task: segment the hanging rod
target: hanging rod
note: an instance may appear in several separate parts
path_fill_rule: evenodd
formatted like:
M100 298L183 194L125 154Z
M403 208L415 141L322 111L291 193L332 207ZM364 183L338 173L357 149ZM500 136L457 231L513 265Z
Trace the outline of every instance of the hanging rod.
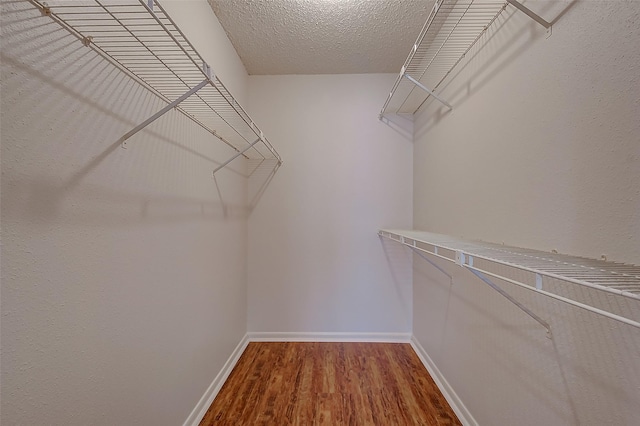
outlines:
M379 230L378 235L422 252L457 264L476 273L495 278L565 303L640 329L640 321L558 294L556 287L544 288L544 277L579 285L605 293L628 299L640 304L640 266L616 263L599 260L513 247L489 243L464 240L450 236L419 231L393 230ZM535 286L507 277L497 272L489 270L492 265L502 265L531 273L535 279ZM474 258L488 262L484 269L474 264Z
M548 30L547 35L551 33L551 24L517 0L437 0L434 5L393 86L379 114L380 119L386 114L414 114L425 102L429 97L433 97L452 110L453 106L438 94L439 87L501 13L510 5L521 11Z
M172 109L177 110L213 135L216 139L232 148L236 152L227 160L222 162L225 166L241 155L247 158L276 160L279 166L283 160L262 132L219 79L157 0L51 0L46 2L39 0L28 0L51 18L92 49L166 102L166 106L123 135L121 139L124 147L126 140Z

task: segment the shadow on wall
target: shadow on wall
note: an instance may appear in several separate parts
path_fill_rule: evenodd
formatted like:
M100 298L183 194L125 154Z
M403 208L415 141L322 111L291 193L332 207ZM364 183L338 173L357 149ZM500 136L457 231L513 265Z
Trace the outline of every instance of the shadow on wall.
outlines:
M406 140L412 142L413 140L413 115L403 114L388 114L390 115L381 116L380 121L389 127L394 131L400 135Z
M509 7L510 13L506 16L504 11L479 39L468 53L465 58L442 83L434 89L439 94L451 88L446 95L447 100L456 108L463 104L491 81L499 76L501 71L525 53L535 43L542 41L546 36L544 30L539 24L532 20L525 26L520 27L518 31L511 32L506 42L496 39L502 35L501 31L516 14L521 16L522 12ZM428 118L420 123L420 127L416 128L416 139L424 136L445 117L453 111L443 105L432 109ZM579 0L573 0L557 13L555 18L549 22L553 25L561 19ZM432 105L440 105L434 97L429 97L418 109L417 114L427 109ZM543 17L547 16L553 5L547 3L544 9L536 12ZM457 78L470 69L474 69L468 79L463 81ZM495 48L496 44L500 45L499 49Z
M480 178L470 180L468 192L458 192L447 200L460 211L478 201L481 190L494 205L482 205L484 217L497 216L497 220L471 231L467 228L460 231L478 238L559 251L597 258L604 254L617 261L637 263L638 192L635 183L638 169L637 119L637 48L631 41L637 39L637 26L633 24L637 11L629 2L543 2L554 8L562 6L560 13L542 11L542 16L556 16L554 34L546 41L543 28L517 11L500 17L443 87L454 104L453 113L443 122L443 110L431 101L428 110L422 110L416 122L416 140L420 142L420 152L456 156L459 161L449 169L450 175L439 173L432 167L433 175L458 182L475 174ZM549 205L550 217L544 218L537 206ZM520 197L514 187L527 188L527 196ZM443 191L429 190L442 200ZM484 174L478 164L483 164L488 172ZM455 148L448 148L447 143L455 143ZM426 176L432 173L415 169ZM622 31L612 31L618 25ZM440 232L452 233L451 228Z
M233 155L233 151L178 112L172 111L128 140L128 149L121 149L121 136L167 104L109 62L81 44L79 40L27 2L20 2L2 13L3 36L1 53L3 109L2 113L3 155L14 156L24 162L23 166L3 169L3 215L16 216L39 222L54 217L78 224L128 224L142 222L243 219L250 213L278 169L277 163L266 161L252 168L248 175L246 160L239 159L218 172L214 180L211 173L214 168ZM246 179L261 190L247 200Z
M563 424L635 424L633 411L637 405L637 388L640 381L640 367L636 359L640 351L640 341L637 329L529 291L498 279L494 281L517 300L548 322L552 331L551 339L546 337L545 329L466 270L436 258L430 259L447 273L443 275L427 262L415 257L414 262L414 333L452 386L481 423L506 423L526 419L522 424L557 424L560 418ZM574 300L583 301L616 312L628 312L633 319L639 316L638 301L614 296L567 282L549 279L544 286L558 288L557 292ZM529 272L496 265L496 273L524 283L530 281ZM482 392L478 393L473 383L481 384ZM447 274L453 276L453 283L449 282Z
M499 365L500 373L487 379L486 386L492 390L512 386L511 381L522 386L527 394L544 401L547 409L560 414L565 400L551 385L547 389L535 380L520 380L525 377L540 375L534 372L537 363L529 360L529 364L524 365L517 362L517 366L503 360L517 358L520 350L535 354L534 358L554 357L545 337L545 330L538 325L526 319L524 314L484 284L480 282L465 270L438 259L433 261L454 278L452 282L446 277L422 259L416 259L416 266L414 270L416 290L416 309L423 309L416 314L424 321L428 321L430 330L426 339L427 343L423 344L438 366L444 370L449 358L464 358L464 356L450 357L449 353L453 346L461 353L473 356L473 362L486 356L493 363ZM454 342L460 327L469 333L464 344ZM489 405L502 403L490 398L484 402ZM503 340L507 337L514 339L510 344L505 346ZM430 312L424 312L426 302L431 307ZM475 375L477 379L485 374L479 370ZM415 325L419 330L424 329L425 323ZM544 374L545 380L552 380L550 375ZM501 411L496 407L496 412L500 417ZM500 331L495 336L491 333L496 330ZM458 392L463 393L459 387Z
M248 183L249 184L248 193L248 207L251 212L258 203L281 165L277 160L273 159L260 159L262 160L248 159L249 178Z
M412 283L413 279L412 266L413 265L411 252L404 246L394 243L382 237L379 237L389 268L397 297L405 312L412 312L413 308L412 297ZM412 318L409 318L409 328L412 321Z

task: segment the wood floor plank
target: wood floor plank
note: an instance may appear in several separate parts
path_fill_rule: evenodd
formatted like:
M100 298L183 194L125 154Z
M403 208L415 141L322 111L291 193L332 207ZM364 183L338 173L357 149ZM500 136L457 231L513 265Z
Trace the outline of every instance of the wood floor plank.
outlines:
M252 342L248 346L201 422L201 426L216 425L432 425L460 425L459 421L409 344L365 343L348 343Z

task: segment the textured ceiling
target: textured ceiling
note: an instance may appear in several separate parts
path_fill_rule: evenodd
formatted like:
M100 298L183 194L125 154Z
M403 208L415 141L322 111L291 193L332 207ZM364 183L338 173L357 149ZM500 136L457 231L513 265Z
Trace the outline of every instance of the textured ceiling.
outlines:
M433 6L434 0L208 0L250 74L330 74L353 73L398 73Z

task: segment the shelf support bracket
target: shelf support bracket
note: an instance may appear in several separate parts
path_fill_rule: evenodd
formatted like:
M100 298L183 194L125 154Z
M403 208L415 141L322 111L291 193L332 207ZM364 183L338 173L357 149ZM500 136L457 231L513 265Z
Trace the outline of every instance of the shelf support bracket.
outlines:
M409 246L410 249L416 254L429 263L443 274L449 278L450 282L450 284L453 284L453 277L442 268L423 254L415 247Z
M507 2L515 7L524 13L539 24L543 26L547 31L547 39L551 34L552 28L552 24L544 19L539 15L534 12L530 9L525 6L517 0L507 0Z
M452 105L440 97L427 87L423 84L411 76L406 73L402 75L418 87L426 92L431 96L432 96L451 110L453 107Z
M120 138L121 143L123 148L126 148L126 141L138 132L143 129L166 113L172 109L176 107L182 102L201 89L210 82L207 78L200 83L188 91L153 115L135 127Z
M262 140L260 137L246 147L241 151L237 153L230 158L215 169L212 174L215 176L215 173L219 171L238 157L242 155L247 151L253 147L255 145Z
M492 281L482 273L474 269L473 264L473 256L467 256L468 262L462 265L468 269L468 270L485 283L495 290L504 297L519 308L545 328L547 331L547 337L551 339L551 329L548 323L541 318L514 298L499 286Z

